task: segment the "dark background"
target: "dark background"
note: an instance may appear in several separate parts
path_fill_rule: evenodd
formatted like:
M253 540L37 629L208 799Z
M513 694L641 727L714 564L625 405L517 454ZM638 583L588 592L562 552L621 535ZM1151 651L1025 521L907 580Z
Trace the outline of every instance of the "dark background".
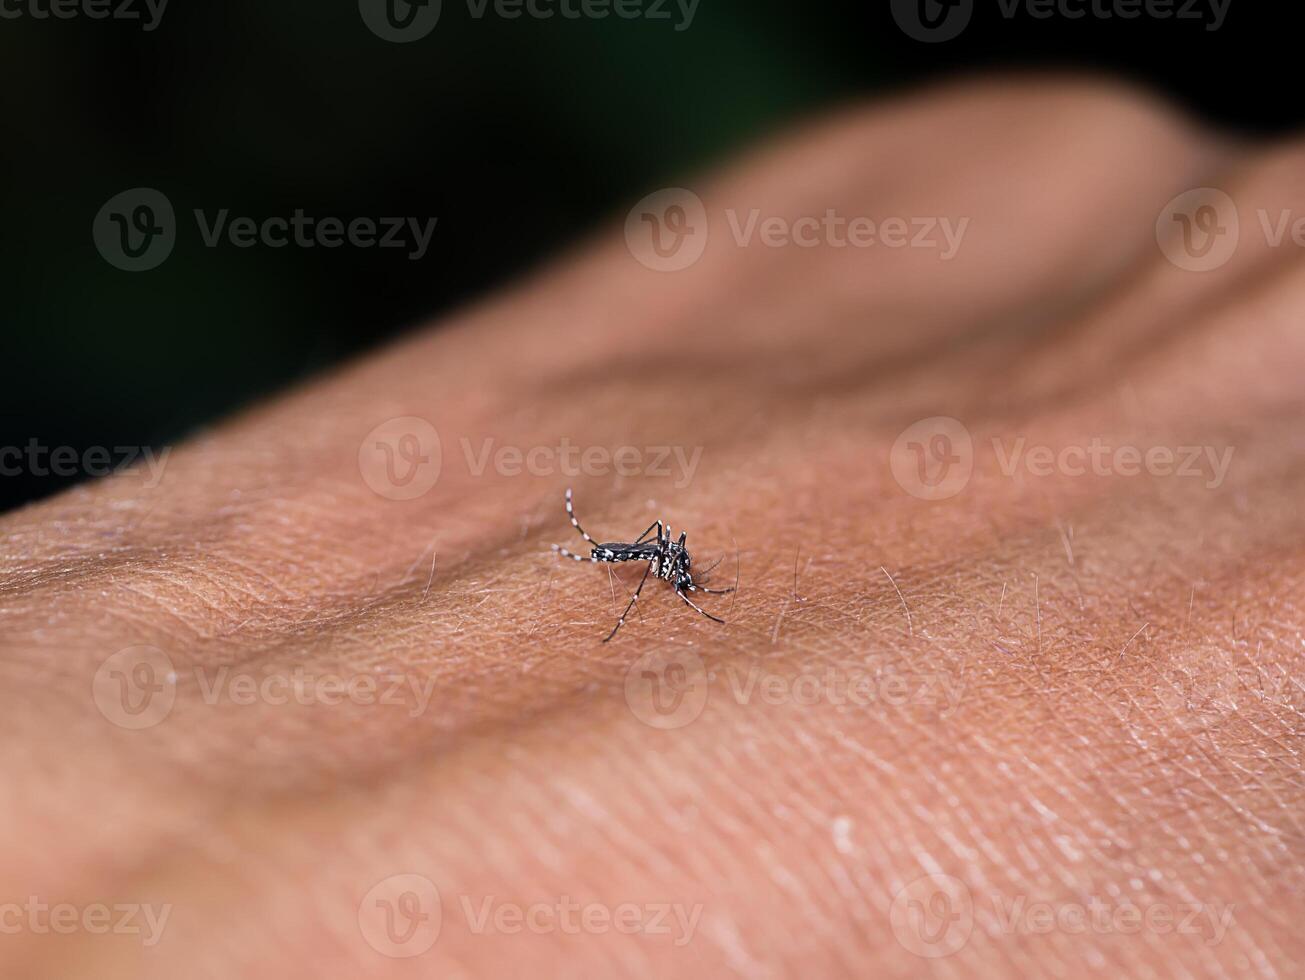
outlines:
M1076 67L1115 72L1158 88L1203 117L1250 134L1291 131L1302 117L1299 43L1282 4L1231 0L1223 27L1211 33L1203 20L1001 17L997 0L977 0L973 21L960 37L942 44L920 44L898 29L886 1L701 0L689 29L675 31L675 21L472 18L465 0L444 0L441 20L430 35L409 45L383 42L364 25L356 0L172 0L152 33L133 20L0 18L0 186L4 375L0 446L158 446L513 278L649 192L740 151L751 141L822 108L968 70ZM439 219L430 251L417 263L403 250L203 247L190 211L225 208L236 215L433 216ZM124 273L103 260L91 240L92 221L109 197L139 185L160 189L176 206L180 231L172 256L152 272ZM0 475L0 510L52 493L76 477ZM0 0L9 9L45 8L50 0Z

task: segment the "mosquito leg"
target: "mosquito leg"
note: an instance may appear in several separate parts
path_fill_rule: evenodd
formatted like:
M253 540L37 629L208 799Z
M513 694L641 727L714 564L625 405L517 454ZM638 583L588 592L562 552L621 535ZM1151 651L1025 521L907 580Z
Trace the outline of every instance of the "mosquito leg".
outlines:
M638 587L632 597L624 612L611 632L602 642L609 642L624 623L630 611L635 605L651 571L652 566L651 561L647 567Z
M612 566L609 562L608 568L609 580L609 585L612 591L613 608L616 608L615 584L616 578L613 573ZM636 605L634 611L639 614L642 620L642 609ZM623 583L623 590L625 588Z
M643 543L650 533L656 529L660 538L661 521L656 519L633 543L637 545Z
M599 560L589 556L584 556L576 554L559 545L553 544L551 548L563 556L581 562L588 561L596 563Z
M676 590L676 594L688 605L707 618L724 625L725 621L707 612L690 600L682 591Z
M706 594L722 595L732 593L737 590L733 587L722 589L714 589L695 584L687 585L688 589Z
M565 497L565 508L571 523L584 539L592 545L597 545L597 543L580 525L574 513L573 506L573 498L572 489L568 487Z

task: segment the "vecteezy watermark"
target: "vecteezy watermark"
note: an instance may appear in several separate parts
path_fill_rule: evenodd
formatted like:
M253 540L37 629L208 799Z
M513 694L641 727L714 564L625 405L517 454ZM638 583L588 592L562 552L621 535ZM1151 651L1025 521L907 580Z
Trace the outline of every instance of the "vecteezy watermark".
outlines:
M438 481L442 468L442 443L435 427L420 417L404 416L387 420L371 430L360 443L358 453L358 467L363 480L372 491L389 500L402 501L415 499L427 493Z
M13 477L21 475L71 477L82 475L97 478L113 474L132 473L148 477L143 486L147 489L158 487L172 447L165 447L156 454L152 447L126 446L94 446L81 450L68 446L49 447L33 438L24 446L0 446L0 476Z
M1195 734L1217 730L1224 724L1248 717L1257 707L1288 715L1295 715L1305 710L1305 689L1294 683L1291 672L1281 665L1267 665L1249 660L1237 662L1236 656L1218 644L1200 643L1186 651L1181 664L1168 670L1162 680L1154 685L1154 697L1164 711L1166 723Z
M466 0L467 15L474 20L483 20L490 16L504 20L601 20L611 18L646 21L656 23L674 21L673 30L680 33L692 25L700 0ZM398 43L409 43L426 37L440 21L443 0L359 0L360 14L367 27L382 40Z
M173 662L166 652L152 646L140 645L120 650L109 657L99 666L92 683L92 697L97 707L107 720L121 728L136 730L150 728L160 723L171 713L175 702L177 674Z
M493 438L484 439L475 447L470 439L462 438L460 442L469 473L479 478L491 464L497 474L510 477L527 473L533 476L604 476L614 474L625 477L644 476L672 478L675 489L684 489L691 482L701 458L703 447L659 446L619 446L613 449L603 446L580 447L564 437L555 445L537 445L526 448L513 445L498 446Z
M902 672L880 666L830 666L804 668L795 674L763 670L759 664L753 663L744 668L730 663L723 670L729 698L737 704L792 705L803 706L828 705L840 707L904 709L912 707L933 709L944 717L958 706L964 694L963 681L945 672Z
M912 495L924 500L943 500L959 494L968 484L974 468L974 452L973 441L967 428L955 418L939 416L914 422L900 434L893 445L890 457L890 467L897 482Z
M1230 468L1235 447L1229 446L1219 450L1212 446L1154 446L1113 445L1096 436L1086 445L1069 445L1058 449L1044 445L1029 446L1022 436L1012 441L992 440L992 447L1003 476L1014 477L1021 468L1030 476L1044 478L1059 474L1071 477L1088 475L1133 477L1145 474L1150 476L1203 479L1206 489L1216 489L1222 485Z
M1156 222L1156 238L1163 254L1174 265L1187 271L1206 272L1220 268L1233 258L1244 235L1245 227L1233 198L1219 189L1204 187L1183 192L1168 202ZM1271 210L1259 207L1250 226L1261 235L1266 246L1275 249L1290 246L1305 250L1305 216L1288 209Z
M491 14L499 19L514 20L524 17L536 20L601 20L611 18L657 22L674 22L673 29L677 32L685 31L692 25L700 0L466 0L468 12L472 19L480 20Z
M935 251L942 262L956 257L971 219L929 216L848 216L830 207L822 213L791 217L764 214L758 207L744 211L728 207L722 211L730 237L736 247L795 248L909 248ZM626 246L639 263L655 271L670 272L682 270L696 263L704 253L710 236L708 210L699 196L686 188L665 188L644 197L628 212L624 228Z
M315 671L301 665L283 671L271 667L257 672L236 670L228 666L209 667L197 666L178 672L170 655L154 647L137 645L115 653L99 666L92 686L93 698L103 717L119 727L136 730L157 726L171 714L179 697L207 707L265 705L275 707L291 705L333 707L343 705L402 709L411 719L427 712L436 684L434 677L391 671Z
M227 704L234 706L270 705L377 706L401 708L413 719L427 711L436 683L435 678L392 671L352 673L320 672L297 666L286 672L269 670L258 673L234 671L227 667L210 669L194 668L193 676L202 703L208 706Z
M1224 24L1231 0L988 0L1002 19L1011 20L1021 16L1036 20L1062 19L1133 20L1181 21L1202 25L1206 31L1216 31ZM914 40L929 43L943 42L957 38L970 23L976 8L976 0L891 0L891 13L899 28Z
M673 902L622 902L614 904L578 900L567 894L526 903L504 900L493 894L479 895L461 894L449 909L461 912L461 927L475 937L524 934L601 935L610 933L668 937L673 945L680 948L693 940L704 906ZM389 876L371 887L358 906L358 923L364 939L375 951L392 958L409 958L424 954L435 944L446 925L452 928L453 917L446 911L439 891L430 879L420 874L406 873Z
M481 478L491 471L501 477L642 476L671 479L676 490L685 488L693 480L704 448L663 445L633 446L580 445L563 436L554 444L502 444L493 437L474 439L463 436L458 439L461 461L470 477ZM421 417L405 416L385 421L370 431L359 444L358 465L365 484L377 494L390 500L410 500L424 495L434 487L444 469L442 442L436 428Z
M1097 476L1129 478L1143 476L1202 480L1205 489L1217 489L1226 481L1236 447L1207 445L1145 446L1112 442L1096 435L1087 442L1058 446L1031 444L1023 437L991 440L992 458L1000 475L1011 480L1023 475L1036 478ZM907 427L896 439L890 453L890 469L897 483L908 493L922 500L941 500L956 496L968 485L976 465L976 447L967 428L954 418L940 416L921 420Z
M710 693L710 679L702 659L690 650L653 650L638 658L627 670L624 687L626 703L635 717L650 727L665 730L681 729L696 720L705 708Z
M0 19L63 20L82 18L93 20L103 20L107 19L140 21L143 32L151 32L157 28L170 0L0 0Z
M93 222L92 235L94 243L101 256L112 265L124 271L139 272L155 268L169 257L175 245L177 232L175 213L169 199L159 191L151 188L139 187L124 191L110 198L101 208Z
M653 902L646 903L624 902L613 905L597 902L580 902L567 895L527 904L501 901L494 895L480 896L476 902L470 896L462 895L459 903L470 932L477 935L512 935L528 932L533 934L600 935L612 932L630 935L669 936L674 947L682 947L692 940L704 907L700 904L686 906L681 903Z
M967 944L974 927L973 899L967 886L957 878L942 874L933 874L917 878L896 892L891 903L889 917L892 930L899 943L910 952L925 958L940 958L958 952Z
M119 935L142 936L142 946L153 947L160 941L173 907L170 902L157 906L139 903L91 903L80 906L66 902L48 903L33 895L22 902L0 903L0 934L70 935L79 932L97 935Z
M409 958L421 955L430 949L439 937L442 925L442 905L440 893L432 881L421 875L408 873L392 875L373 885L360 902L357 913L359 928L364 939L375 951L392 958Z
M438 219L433 217L360 217L310 216L298 207L291 215L266 217L234 216L229 208L213 210L196 209L192 211L202 246L212 248L227 246L242 249L260 246L276 249L288 247L313 248L404 249L407 260L420 261L427 253ZM171 200L154 188L136 188L116 194L100 209L93 224L92 238L103 259L121 270L136 272L155 268L168 258L177 242L178 224Z
M941 958L958 952L967 945L979 916L990 935L1044 935L1056 932L1072 935L1135 935L1140 933L1189 935L1210 946L1221 944L1234 920L1235 907L1231 904L1137 900L1091 896L1084 901L1045 900L1025 894L1005 894L993 891L976 895L962 880L946 874L930 874L910 882L895 892L888 917L895 937L905 949L923 958Z
M600 902L581 902L567 895L524 904L502 900L494 895L462 895L455 906L462 914L466 930L473 935L559 934L568 935L636 934L670 937L674 946L683 946L693 940L704 906L664 902L623 902L612 905ZM358 919L361 933L371 947L384 955L399 959L421 955L433 946L443 929L446 918L440 893L428 877L410 873L390 876L373 886L359 904Z
M1240 222L1238 210L1232 198L1223 191L1213 188L1197 188L1175 196L1162 210L1156 222L1156 238L1162 252L1168 260L1181 269L1198 272L1210 271L1225 265L1236 252L1240 239Z
M701 658L690 650L656 650L637 659L625 673L625 701L636 718L651 727L666 730L683 728L700 717L710 697L723 697L736 705L750 705L811 707L820 705L893 710L928 709L943 717L953 711L964 696L964 681L944 672L902 672L874 661L860 665L824 665L793 671L770 670L758 661L742 665L732 663L709 673Z
M225 241L236 248L248 248L261 244L271 248L283 248L291 245L302 248L336 248L346 245L356 248L401 248L407 250L405 257L411 261L420 261L428 250L438 219L395 216L342 218L308 216L298 207L290 217L276 216L259 219L245 216L231 217L229 208L211 212L197 209L193 212L205 247L216 248Z
M394 43L408 43L420 40L428 35L438 23L442 12L442 0L359 0L359 11L364 23L380 39Z

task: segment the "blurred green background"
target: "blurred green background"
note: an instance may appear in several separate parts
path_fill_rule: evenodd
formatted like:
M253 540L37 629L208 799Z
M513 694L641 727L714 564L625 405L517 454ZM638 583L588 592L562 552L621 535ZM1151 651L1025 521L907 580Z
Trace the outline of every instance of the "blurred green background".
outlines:
M648 192L742 150L749 142L823 108L962 71L997 67L1076 66L1116 71L1163 89L1207 118L1250 132L1289 131L1301 117L1293 37L1282 7L1232 0L1219 31L1202 21L1000 17L997 0L976 0L974 20L961 37L943 44L923 44L903 34L883 2L802 4L792 0L701 0L686 30L673 0L670 20L474 18L466 0L444 0L440 22L428 36L409 44L386 43L365 26L357 0L170 1L153 31L136 20L38 17L50 0L0 0L0 102L5 110L0 197L5 376L0 446L159 446L509 280ZM438 217L431 249L419 262L407 261L405 250L204 247L190 213L194 208L260 217L277 215ZM127 274L104 261L91 240L92 220L111 196L141 185L160 189L176 206L180 230L172 256L152 271ZM0 477L0 510L44 496L80 478L23 472Z

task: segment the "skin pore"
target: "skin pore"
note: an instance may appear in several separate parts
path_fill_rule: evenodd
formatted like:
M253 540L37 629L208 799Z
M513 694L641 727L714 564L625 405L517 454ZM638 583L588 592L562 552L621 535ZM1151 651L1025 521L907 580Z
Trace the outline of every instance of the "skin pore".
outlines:
M128 471L5 516L0 537L0 750L7 779L2 901L170 908L151 945L138 933L40 930L27 909L0 919L3 974L33 977L223 977L740 976L1283 975L1301 958L1301 600L1305 561L1300 442L1305 295L1297 245L1263 235L1257 214L1305 213L1299 146L1245 147L1214 137L1134 92L1080 80L976 81L844 114L779 140L694 188L711 229L701 260L677 272L648 269L616 228L500 296L175 447L156 486ZM616 640L602 644L644 569L560 561L548 545L580 546L562 507L567 485L586 528L600 541L630 540L658 517L687 534L694 564L736 595L701 599L727 626L704 620L652 579ZM1176 194L1221 187L1242 215L1237 252L1210 272L1181 269L1157 243L1157 220ZM421 875L440 895L439 935L422 954L398 959L375 948L375 915L401 906L369 891L394 875ZM388 420L415 418L438 432L438 479L410 499L360 464ZM167 715L137 729L103 706L103 665L124 650L117 675L164 685ZM823 220L786 243L780 230L829 213L875 220L875 244L837 245ZM910 468L961 454L973 471L954 495L934 500ZM393 464L433 457L427 432L401 422ZM893 449L910 426L943 416L960 424L942 444L928 425ZM920 243L890 245L896 217Z

